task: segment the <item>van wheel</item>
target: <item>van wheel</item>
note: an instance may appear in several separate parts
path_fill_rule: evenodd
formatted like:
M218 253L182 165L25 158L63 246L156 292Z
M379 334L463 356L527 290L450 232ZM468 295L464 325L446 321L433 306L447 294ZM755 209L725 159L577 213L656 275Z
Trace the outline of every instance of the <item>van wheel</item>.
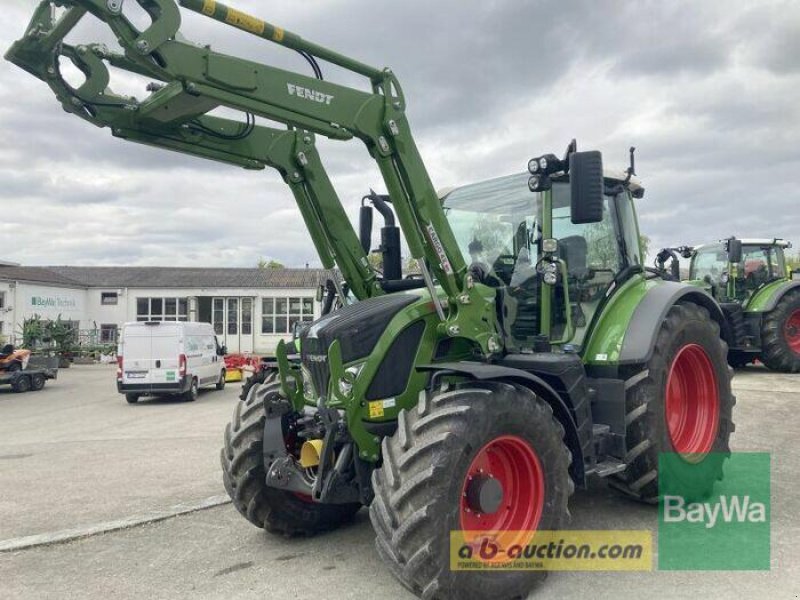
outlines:
M196 378L192 380L190 388L185 392L183 396L185 401L190 402L196 401L198 397L199 391L198 382Z
M216 385L216 390L220 391L224 390L226 381L225 380L226 373L225 370L222 370L218 381Z
M128 393L129 394L125 394L125 398L128 404L135 404L137 403L139 399L139 395L138 394Z

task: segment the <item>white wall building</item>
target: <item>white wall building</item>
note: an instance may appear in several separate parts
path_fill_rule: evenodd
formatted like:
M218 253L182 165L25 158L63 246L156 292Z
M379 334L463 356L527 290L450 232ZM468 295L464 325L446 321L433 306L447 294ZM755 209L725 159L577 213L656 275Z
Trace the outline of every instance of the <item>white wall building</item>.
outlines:
M330 277L330 272L320 269L187 268L169 267L27 267L0 262L0 338L12 343L20 342L23 319L38 315L43 318L69 320L81 331L97 331L100 343L113 343L123 323L133 321L160 320L170 321L179 320L211 322L220 340L230 352L250 352L271 356L279 339L290 339L293 322L313 320L319 316L321 306L315 301L316 289Z

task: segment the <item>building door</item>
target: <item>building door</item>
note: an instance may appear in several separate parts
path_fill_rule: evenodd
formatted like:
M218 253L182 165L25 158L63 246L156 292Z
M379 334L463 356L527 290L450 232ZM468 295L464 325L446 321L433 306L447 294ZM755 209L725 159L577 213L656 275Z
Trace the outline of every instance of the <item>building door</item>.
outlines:
M214 329L218 338L227 348L229 353L253 352L253 299L249 298L227 297L228 298L216 297L212 301L212 316Z

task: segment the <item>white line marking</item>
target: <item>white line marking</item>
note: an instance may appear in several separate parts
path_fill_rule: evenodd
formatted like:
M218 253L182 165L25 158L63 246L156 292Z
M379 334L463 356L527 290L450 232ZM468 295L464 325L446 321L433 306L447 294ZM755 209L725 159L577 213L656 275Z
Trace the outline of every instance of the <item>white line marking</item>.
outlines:
M53 532L3 540L0 540L0 553L22 550L48 545L70 542L79 539L130 528L171 518L177 516L215 507L229 503L231 499L226 495L210 496L197 502L178 504L167 509L111 521Z

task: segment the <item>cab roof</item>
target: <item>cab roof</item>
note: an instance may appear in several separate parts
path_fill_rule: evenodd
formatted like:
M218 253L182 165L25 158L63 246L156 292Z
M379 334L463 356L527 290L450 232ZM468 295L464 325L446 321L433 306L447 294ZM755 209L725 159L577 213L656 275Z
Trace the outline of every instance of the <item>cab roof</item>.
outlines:
M627 177L627 172L621 170L605 169L603 173L605 179L621 183L624 182ZM440 200L444 200L445 197L457 189L480 182L472 182L472 183L459 186L449 186L438 189L437 194ZM632 193L644 189L638 177L632 176L628 184ZM527 173L519 173L518 176L527 175Z

